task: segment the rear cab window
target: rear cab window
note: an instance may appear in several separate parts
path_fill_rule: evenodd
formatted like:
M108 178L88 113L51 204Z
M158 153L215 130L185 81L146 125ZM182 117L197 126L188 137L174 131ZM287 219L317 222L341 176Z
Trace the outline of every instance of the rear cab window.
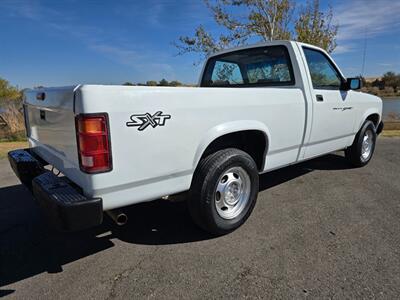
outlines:
M241 50L240 50L216 56L209 59L205 68L201 84L202 87L254 87L277 86L287 86L295 84L292 65L288 51L285 46L268 46Z

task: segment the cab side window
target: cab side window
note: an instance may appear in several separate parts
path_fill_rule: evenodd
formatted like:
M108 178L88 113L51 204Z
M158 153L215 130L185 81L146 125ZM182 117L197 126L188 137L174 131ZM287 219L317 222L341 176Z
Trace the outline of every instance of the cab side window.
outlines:
M341 77L336 69L329 59L320 51L304 47L303 46L303 50L306 58L310 73L313 86L314 89L340 89L342 82Z

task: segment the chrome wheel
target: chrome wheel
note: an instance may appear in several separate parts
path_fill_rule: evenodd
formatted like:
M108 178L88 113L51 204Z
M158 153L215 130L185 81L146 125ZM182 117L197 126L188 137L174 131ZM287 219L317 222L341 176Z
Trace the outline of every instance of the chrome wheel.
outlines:
M241 167L233 167L224 172L220 177L218 181L214 197L215 205L217 211L220 217L227 219L232 219L238 216L244 209L246 205L249 200L251 189L251 185L250 178L247 172Z
M366 130L366 132L364 133L361 150L361 158L363 161L367 161L371 155L374 142L373 134L371 130Z

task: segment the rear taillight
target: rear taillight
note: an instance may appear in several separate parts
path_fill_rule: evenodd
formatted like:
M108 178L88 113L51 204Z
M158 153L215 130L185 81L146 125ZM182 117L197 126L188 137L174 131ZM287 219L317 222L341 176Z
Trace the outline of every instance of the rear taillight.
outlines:
M107 113L101 113L99 114L81 114L76 117L76 127L78 150L80 167L83 172L90 173L97 173L110 171L112 167L110 139Z

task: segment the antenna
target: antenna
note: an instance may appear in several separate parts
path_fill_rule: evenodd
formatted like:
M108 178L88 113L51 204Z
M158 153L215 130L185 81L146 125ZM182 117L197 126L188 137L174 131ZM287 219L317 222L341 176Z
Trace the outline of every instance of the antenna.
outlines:
M361 76L364 77L365 67L366 52L367 44L366 27L364 29L364 43L363 54L362 67L361 72Z

